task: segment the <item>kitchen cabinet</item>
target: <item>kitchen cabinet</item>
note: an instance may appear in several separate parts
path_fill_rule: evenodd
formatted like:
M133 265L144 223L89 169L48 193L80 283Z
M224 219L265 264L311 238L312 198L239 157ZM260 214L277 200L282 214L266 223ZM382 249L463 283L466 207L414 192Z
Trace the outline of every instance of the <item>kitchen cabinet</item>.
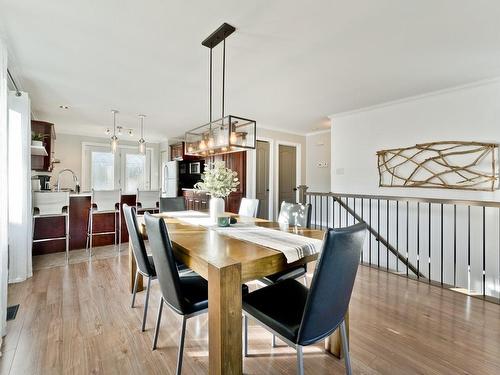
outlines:
M183 189L183 196L185 200L186 204L186 210L192 210L201 211L209 209L209 202L210 196L206 193L197 191L193 189Z
M225 209L228 212L237 213L241 202L241 198L246 197L246 150L241 152L237 152L220 155L211 156L207 158L207 162L212 162L220 160L224 161L227 168L237 172L240 183L237 188L237 191L232 193L226 198Z
M204 158L199 156L187 155L185 153L185 142L181 142L174 144L170 145L170 160L175 161L180 161L184 160L193 161L201 160Z
M46 155L42 153L35 155L32 152L31 161L31 170L50 172L52 169L51 159L52 159L54 151L54 144L56 137L54 124L48 122L32 120L31 123L31 131L36 133L40 133L46 135L46 137L43 142L43 145L46 151Z
M172 161L177 160L183 160L184 152L184 142L179 142L181 143L174 144L170 146L171 159Z
M70 250L80 249L84 249L86 244L88 219L91 200L90 194L83 193L70 196L69 219ZM37 218L34 230L34 239L60 237L64 236L65 226L64 221L64 217L47 217L45 218ZM39 255L65 251L65 239L50 241L33 243L33 255ZM94 216L94 233L114 231L114 214L106 213ZM93 243L94 246L112 245L114 242L114 235L104 235L94 236ZM121 228L121 238L122 242L128 242L128 233L122 209ZM121 206L126 203L130 206L135 206L135 194L130 195L122 195L121 200Z

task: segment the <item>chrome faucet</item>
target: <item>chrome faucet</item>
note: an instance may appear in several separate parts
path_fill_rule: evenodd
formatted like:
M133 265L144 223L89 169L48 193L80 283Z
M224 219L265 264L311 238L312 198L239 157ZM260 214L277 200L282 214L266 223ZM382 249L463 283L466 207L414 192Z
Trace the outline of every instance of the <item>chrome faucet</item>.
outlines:
M67 169L61 169L63 170L59 171L57 179L57 191L60 191L60 178L61 174L65 172L69 172L72 174L74 182L75 182L75 190L78 194L80 189L80 188L78 179L75 173L70 169L66 168Z

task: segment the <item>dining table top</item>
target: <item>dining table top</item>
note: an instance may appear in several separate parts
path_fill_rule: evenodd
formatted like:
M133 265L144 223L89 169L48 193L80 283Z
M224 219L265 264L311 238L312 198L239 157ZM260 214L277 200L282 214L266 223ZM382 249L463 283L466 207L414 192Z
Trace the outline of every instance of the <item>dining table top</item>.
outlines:
M284 269L316 260L319 254L309 255L296 262L288 264L284 254L280 251L251 242L245 241L219 233L209 227L185 221L178 217L175 212L171 213L167 212L153 215L164 218L176 257L185 262L187 266L193 266L202 277L207 278L208 273L207 268L208 263L220 269L240 262L243 282L254 280ZM324 236L324 230L311 229L285 225L263 219L248 217L230 213L225 214L235 218L238 222L296 234L314 239L322 240ZM145 227L142 219L142 230L145 234ZM190 211L195 215L198 211Z

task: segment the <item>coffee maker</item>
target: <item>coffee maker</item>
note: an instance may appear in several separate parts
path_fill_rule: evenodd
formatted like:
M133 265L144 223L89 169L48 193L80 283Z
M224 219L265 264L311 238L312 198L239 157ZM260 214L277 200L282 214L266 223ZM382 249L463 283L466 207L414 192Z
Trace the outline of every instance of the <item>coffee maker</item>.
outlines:
M51 190L50 184L50 180L51 176L49 175L39 175L37 176L40 181L40 186L41 190Z

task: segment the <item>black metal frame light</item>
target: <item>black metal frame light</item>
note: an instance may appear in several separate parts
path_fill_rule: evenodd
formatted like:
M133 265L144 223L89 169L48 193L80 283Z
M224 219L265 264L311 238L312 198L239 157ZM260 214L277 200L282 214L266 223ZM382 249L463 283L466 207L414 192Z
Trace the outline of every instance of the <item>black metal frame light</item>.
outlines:
M247 150L248 149L255 149L256 135L256 121L233 115L225 115L224 101L225 97L225 41L236 29L231 25L224 23L208 37L201 44L210 49L209 60L210 65L209 82L210 91L209 100L209 121L208 123L190 130L185 133L185 155L201 156L214 155ZM222 42L223 51L222 72L222 117L213 121L212 112L212 49Z

